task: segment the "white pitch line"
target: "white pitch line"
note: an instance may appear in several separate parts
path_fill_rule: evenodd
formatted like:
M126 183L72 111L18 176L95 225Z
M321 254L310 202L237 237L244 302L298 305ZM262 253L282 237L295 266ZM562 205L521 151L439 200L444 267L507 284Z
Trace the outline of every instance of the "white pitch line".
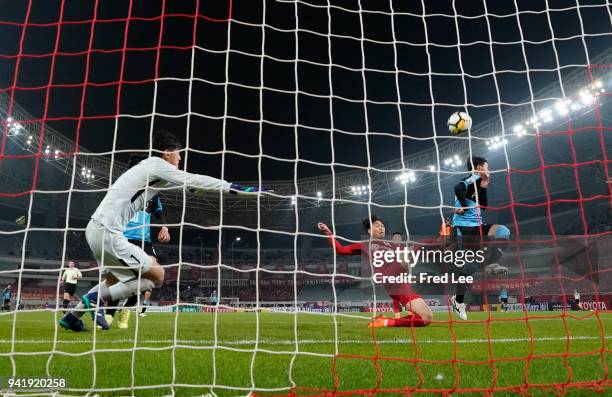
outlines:
M214 345L215 341L211 340L188 340L176 339L146 340L140 339L139 341L142 345L151 344L174 344L183 345L187 344L198 345ZM489 343L488 339L481 338L479 339L459 339L455 341L447 339L425 339L421 340L417 339L417 344L470 344ZM505 338L491 339L491 343L511 343L526 342L532 340L536 342L545 341L566 341L567 337L548 337L528 338ZM218 341L218 345L224 345L228 346L237 345L246 345L255 344L256 340L231 340L229 341ZM21 339L13 341L16 344L49 344L54 342L50 339L46 340L36 339ZM331 339L306 339L297 341L300 344L332 344L337 342ZM261 339L258 344L295 345L295 340L275 340ZM413 344L413 339L394 339L392 340L378 340L376 344ZM134 339L98 339L96 344L133 343ZM339 343L344 344L374 344L373 340L366 340L354 339L352 340L340 340ZM57 344L91 344L93 340L57 340ZM590 336L570 336L569 340L577 341L590 340L600 340L602 337ZM0 343L11 343L11 339L0 339ZM612 336L606 335L604 339L612 339Z

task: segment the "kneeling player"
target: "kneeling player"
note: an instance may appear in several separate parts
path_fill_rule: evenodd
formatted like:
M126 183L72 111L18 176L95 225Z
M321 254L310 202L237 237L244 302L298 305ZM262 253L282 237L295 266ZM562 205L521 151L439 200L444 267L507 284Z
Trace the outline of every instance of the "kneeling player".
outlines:
M476 246L483 246L479 242L496 241L508 241L511 232L506 226L497 224L483 224L481 209L488 205L487 196L487 188L489 184L489 173L487 160L481 157L473 157L467 161L467 169L471 174L464 178L455 186L455 213L452 223L452 237L456 244L457 249L469 248L469 245ZM507 267L498 265L504 251L497 245L491 244L485 270L489 274L504 274L508 271ZM464 295L467 290L465 283L457 286L456 294L451 297L451 304L454 312L461 320L467 320L464 301ZM477 271L475 266L466 266L459 271L463 274L469 275Z
M155 258L147 254L142 248L130 243L123 233L129 220L140 210L144 208L147 202L164 188L186 186L204 190L213 190L227 192L258 192L257 188L249 187L245 188L225 181L207 176L189 173L179 170L181 143L173 134L166 132L156 133L152 146L155 156L142 161L137 165L129 169L116 180L96 210L86 229L86 239L103 272L107 272L106 279L85 294L76 309L66 314L60 321L61 327L75 331L81 331L85 328L80 316L87 310L102 329L108 329L103 302L118 301L162 285L164 278L164 271Z
M371 321L368 327L418 327L425 326L431 323L433 316L430 309L420 295L415 293L408 283L383 283L388 295L411 313L403 317L392 319L380 316ZM383 221L375 216L363 221L364 228L370 237L370 241L343 246L334 238L330 229L323 223L318 223L318 228L327 235L330 243L339 255L359 255L364 252L370 258L370 266L372 266L372 258L371 251L395 251L397 245L385 240L385 226ZM377 268L384 276L395 276L405 272L404 266L394 261Z

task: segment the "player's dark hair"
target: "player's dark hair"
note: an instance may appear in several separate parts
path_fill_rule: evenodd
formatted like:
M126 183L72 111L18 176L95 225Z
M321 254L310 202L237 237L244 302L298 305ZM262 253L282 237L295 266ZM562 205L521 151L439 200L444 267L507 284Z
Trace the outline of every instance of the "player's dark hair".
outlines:
M488 162L487 161L484 157L473 156L472 159L468 158L466 166L467 170L467 171L471 171L479 166L485 165L483 164Z
M144 153L131 153L129 157L128 164L128 168L131 168L139 163L143 160L149 157L148 156L148 155Z
M163 130L159 130L154 133L152 149L154 149L153 156L161 157L165 150L172 151L179 150L183 147L180 141L173 133Z
M365 230L367 231L371 228L371 224L376 222L379 221L383 223L384 225L384 221L380 218L375 215L372 215L370 219L366 218L362 223Z
M396 231L396 232L393 233L392 236L398 235L402 236L402 234L401 233Z

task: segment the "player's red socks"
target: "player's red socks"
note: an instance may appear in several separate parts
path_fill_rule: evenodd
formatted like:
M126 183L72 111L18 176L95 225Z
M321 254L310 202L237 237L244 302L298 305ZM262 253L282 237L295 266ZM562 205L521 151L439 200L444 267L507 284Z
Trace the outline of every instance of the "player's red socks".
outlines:
M413 314L402 317L398 319L386 319L386 327L421 327L426 326L431 323L424 320L417 314Z

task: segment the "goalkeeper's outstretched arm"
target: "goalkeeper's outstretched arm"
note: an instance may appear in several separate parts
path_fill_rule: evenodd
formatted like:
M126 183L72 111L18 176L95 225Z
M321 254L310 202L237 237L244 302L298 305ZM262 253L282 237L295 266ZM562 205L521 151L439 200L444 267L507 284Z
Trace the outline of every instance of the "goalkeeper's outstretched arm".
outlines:
M152 157L140 163L150 167L149 174L152 179L159 179L173 186L186 186L192 188L197 193L212 191L221 191L225 193L240 194L252 194L270 190L264 187L243 186L220 179L204 175L196 174L180 170L175 167L170 163L158 157Z
M173 133L166 131L159 131L153 136L152 148L154 151L152 157L142 161L128 172L140 167L139 171L146 173L148 184L152 185L157 182L162 181L173 186L184 186L197 193L204 191L221 191L227 193L242 194L240 193L249 194L270 190L260 187L245 187L219 179L204 175L195 174L180 170L179 165L181 158L181 151L182 145L180 141Z

